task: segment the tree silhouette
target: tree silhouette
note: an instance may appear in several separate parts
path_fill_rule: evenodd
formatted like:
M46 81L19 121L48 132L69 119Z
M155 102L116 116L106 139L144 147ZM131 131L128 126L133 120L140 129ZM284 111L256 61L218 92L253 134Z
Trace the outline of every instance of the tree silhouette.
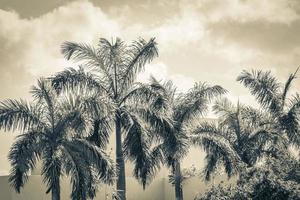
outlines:
M273 125L275 129L288 137L290 143L294 144L298 146L300 145L299 122L298 118L298 114L300 106L300 97L298 93L297 93L289 98L288 94L293 82L296 78L298 68L295 73L291 74L287 80L284 84L279 83L277 79L272 75L270 71L264 72L259 70L257 71L254 70L250 72L244 70L238 77L237 80L250 90L251 94L255 96L257 101L261 106L261 107L267 111L270 116Z
M9 180L11 184L18 193L27 181L31 170L33 170L38 160L42 160L42 171L43 181L48 185L47 193L51 191L53 200L60 200L60 178L64 173L71 177L72 191L71 195L72 199L85 199L94 197L97 187L96 183L99 179L106 183L111 183L114 175L114 170L112 162L102 149L94 146L84 139L84 135L89 126L88 121L89 116L84 112L89 103L89 99L83 99L77 95L58 95L47 80L40 79L37 87L33 87L32 91L35 101L28 103L23 100L8 100L0 103L0 128L7 130L20 130L22 134L18 136L9 153L9 158L12 168Z
M167 92L167 99L168 103L171 107L171 118L172 126L169 126L169 124L160 124L160 130L157 131L162 139L162 143L157 146L161 148L164 154L164 159L163 163L168 166L171 170L170 180L174 184L175 188L175 194L176 200L183 200L183 193L182 186L183 176L181 170L181 161L187 153L189 148L189 135L185 126L189 126L195 118L205 114L207 112L209 104L211 100L220 95L226 93L226 90L221 87L217 85L211 86L206 83L196 83L188 92L176 94L176 89L171 81L169 81L161 85Z
M206 159L207 161L204 171L206 180L210 180L211 174L217 170L219 165L223 165L227 174L229 177L242 171L245 166L252 167L258 159L268 152L268 142L279 134L269 126L266 122L268 118L265 113L252 107L243 105L239 103L235 106L228 99L224 98L218 100L213 107L214 112L220 117L217 123L202 122L193 126L191 132L192 134L191 139L194 144L202 146L207 153Z
M79 70L69 69L57 74L52 78L52 82L55 88L59 91L63 88L70 86L80 86L86 90L92 91L96 91L107 99L115 109L108 117L100 119L96 116L94 118L94 133L91 138L96 144L106 144L110 127L114 124L116 137L116 162L118 170L117 183L117 189L118 195L122 200L126 200L126 189L125 170L124 155L135 163L134 175L142 184L144 188L147 183L150 176L147 175L153 173L153 169L150 165L149 159L158 158L159 151L151 148L151 136L147 131L147 125L156 124L152 121L163 120L168 118L165 111L168 107L165 101L163 92L155 82L147 84L135 83L136 76L144 67L144 65L158 55L156 44L154 37L147 42L142 39L135 41L130 45L126 45L122 40L118 39L111 43L102 37L99 42L97 48L91 46L86 44L80 44L68 42L64 43L61 50L67 59L72 59L79 62L82 66ZM84 72L83 67L90 69L90 72ZM102 126L102 121L110 126Z

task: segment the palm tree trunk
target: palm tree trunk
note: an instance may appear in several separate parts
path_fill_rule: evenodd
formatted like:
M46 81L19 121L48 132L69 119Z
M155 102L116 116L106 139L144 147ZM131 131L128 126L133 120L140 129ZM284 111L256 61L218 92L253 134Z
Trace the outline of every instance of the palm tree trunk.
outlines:
M182 178L181 169L180 162L176 161L175 160L174 166L175 170L174 168L175 178L175 194L176 200L183 200L183 196L182 183L181 184L182 179L181 176Z
M126 200L126 189L125 170L125 166L123 154L122 145L121 125L121 120L119 114L120 113L116 113L116 120L115 124L116 132L116 163L118 168L117 187L117 191L118 195L120 198L120 200Z
M56 181L55 179L55 182L51 190L52 200L60 200L60 185L59 176Z

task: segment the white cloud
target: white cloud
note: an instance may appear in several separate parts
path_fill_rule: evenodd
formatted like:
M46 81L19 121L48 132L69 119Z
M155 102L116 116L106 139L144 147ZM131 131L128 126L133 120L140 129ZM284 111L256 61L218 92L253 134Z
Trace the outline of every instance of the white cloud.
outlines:
M147 38L156 37L156 41L158 42L160 51L176 52L176 48L179 48L194 43L203 39L206 33L205 28L200 15L193 11L181 10L170 18L164 19L161 23L154 25L150 25L137 23L133 23L123 29L124 36L125 36L131 39L134 39L139 36ZM126 18L124 15L122 19ZM120 20L121 23L124 20Z
M180 90L184 91L191 87L194 81L205 81L221 84L230 89L238 90L234 85L234 78L245 66L250 67L256 66L261 67L281 61L283 67L288 61L292 65L296 57L291 61L278 56L268 55L259 48L244 46L237 40L238 34L232 36L232 32L225 32L233 27L222 27L217 31L208 27L210 22L228 20L239 20L242 24L250 21L261 20L272 22L288 23L299 18L297 14L285 1L261 1L215 0L211 1L206 0L181 2L179 7L170 18L162 18L160 22L149 25L139 23L125 15L128 11L120 12L121 18L113 18L98 7L87 1L78 1L67 4L39 17L30 19L21 19L16 12L0 10L0 41L2 45L0 52L0 58L1 62L0 73L1 84L12 91L12 85L20 86L26 84L32 84L32 77L46 76L74 64L65 61L59 51L60 46L65 40L78 42L95 43L99 37L112 38L119 36L125 40L134 39L140 36L147 38L156 36L159 46L161 57L154 61L160 61L147 66L143 79L151 73L159 79L167 80L171 78ZM250 42L257 43L256 38L251 35ZM222 37L225 33L229 37Z
M145 67L145 71L138 75L137 80L137 81L142 82L147 82L151 76L154 76L158 81L162 81L162 82L170 80L174 83L177 88L178 93L179 92L184 92L186 91L193 86L195 81L193 78L179 74L171 74L168 67L167 67L164 63L160 62L159 63L151 64L147 64Z
M201 17L197 14L195 12L183 10L180 13L176 15L172 18L168 20L163 24L158 27L151 29L149 33L151 35L155 35L159 36L157 41L161 41L164 45L168 45L168 48L171 48L171 46L176 46L187 45L190 43L201 40L204 37L205 33L205 29L204 25L201 21Z
M186 12L182 12L167 21L161 25L151 28L140 24L134 24L130 27L123 27L118 20L113 19L108 16L99 8L87 1L76 1L60 7L39 17L30 19L22 19L16 12L0 10L0 23L1 27L0 34L0 39L3 43L5 51L0 56L5 59L6 55L16 55L17 59L10 59L6 61L11 67L16 68L16 63L23 70L31 76L27 77L28 83L33 84L33 79L42 76L47 76L61 70L66 67L74 66L74 64L65 60L59 51L60 44L65 41L72 41L89 43L96 42L99 37L113 38L117 36L123 36L125 40L129 38L137 38L139 33L147 37L157 36L158 43L166 50L170 51L174 47L192 42L199 39L203 33L203 28L201 24L196 21L193 14ZM150 74L154 76L159 80L173 80L177 86L179 91L184 91L193 85L194 79L178 74L171 74L165 64L161 63L146 65L146 71L138 77L141 80L149 78ZM23 75L15 74L11 76L19 77ZM18 84L25 84L23 82Z
M211 21L219 21L228 18L239 21L244 22L250 21L263 20L271 22L289 23L300 18L293 6L293 2L285 0L199 0L198 5L201 9L201 11L205 12Z
M60 69L67 64L60 53L60 46L65 40L80 42L95 42L100 36L109 38L120 35L120 28L117 22L108 18L105 13L104 14L100 8L94 6L87 1L77 1L60 7L48 13L37 18L29 19L22 19L14 12L0 10L0 24L1 28L0 33L0 39L2 39L6 49L5 54L15 54L19 61L28 71L34 75L39 75L51 72Z

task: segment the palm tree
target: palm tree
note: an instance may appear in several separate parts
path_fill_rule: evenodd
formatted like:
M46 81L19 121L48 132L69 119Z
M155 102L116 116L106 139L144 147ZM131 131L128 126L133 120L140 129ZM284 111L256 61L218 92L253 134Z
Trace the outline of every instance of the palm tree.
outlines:
M252 70L254 71L249 72L245 70L238 76L237 80L250 90L251 94L255 96L257 101L261 106L262 108L266 110L271 117L275 128L279 132L283 133L283 135L288 137L290 143L296 145L300 146L300 140L299 127L298 114L300 106L300 97L298 93L288 98L288 95L293 82L296 78L298 68L294 73L289 76L287 80L284 84L279 83L277 79L272 75L270 71L263 72L259 70L258 71Z
M172 124L171 126L165 125L160 125L161 128L160 133L161 138L163 138L163 142L159 145L164 153L164 163L171 169L171 173L170 178L175 186L175 194L176 200L183 200L183 194L182 185L183 177L181 169L181 161L184 157L188 151L189 147L189 142L188 135L186 131L186 126L188 126L192 123L196 116L205 114L208 109L208 106L212 99L227 92L222 87L217 85L211 86L205 83L196 83L188 92L184 93L176 94L176 89L171 81L162 84L162 88L165 88L165 91L168 91L167 96L168 103L171 107L171 120Z
M157 149L150 149L152 136L148 133L146 124L157 124L153 121L163 121L167 116L165 110L169 107L165 103L164 92L155 81L149 84L135 83L136 76L144 67L144 65L158 55L156 44L154 37L147 42L142 39L133 42L132 45L127 45L119 39L117 39L111 43L105 39L101 38L96 48L86 44L80 44L69 42L64 43L62 47L62 52L67 59L72 59L79 62L83 66L78 70L72 69L68 69L51 78L54 86L58 91L67 86L81 86L90 91L96 91L106 97L115 107L115 111L111 113L110 117L99 119L96 115L94 118L94 133L91 139L103 144L107 143L109 129L114 122L116 138L116 164L118 169L117 180L116 184L118 195L122 200L126 200L126 189L125 170L124 155L135 163L134 175L144 186L148 183L154 168L150 166L149 158L158 157L152 155L158 155L160 151ZM89 68L91 72L86 72L83 67ZM101 121L108 125L102 126ZM156 161L152 161L154 166Z
M299 93L288 99L288 93L294 80L296 79L297 69L295 73L291 74L285 84L280 84L275 77L271 75L271 72L255 71L249 72L243 71L237 79L240 82L250 89L251 94L255 96L262 109L261 111L248 107L244 107L239 104L235 107L227 100L220 101L214 106L214 110L220 115L221 120L218 125L206 123L200 124L194 131L192 139L195 144L204 146L204 148L208 153L207 158L207 164L205 169L206 177L208 180L212 172L216 170L217 166L221 163L225 166L226 173L230 176L236 172L239 172L244 166L253 167L258 158L264 155L272 155L268 157L265 167L274 167L269 162L273 160L283 163L289 162L292 160L287 151L288 144L294 144L299 146L299 129L298 118L300 102ZM254 173L248 173L252 177ZM255 167L250 169L256 170Z
M272 137L277 136L277 132L271 128L268 122L269 118L265 113L261 111L248 106L242 105L239 103L235 107L228 99L224 98L218 100L213 107L214 112L220 117L218 123L202 122L192 128L191 132L192 134L191 139L194 145L203 147L207 153L206 160L206 165L204 169L205 179L210 180L212 173L216 171L219 165L223 165L226 173L229 177L240 172L245 166L249 167L253 166L260 157L265 153L267 153L267 143L273 139Z
M102 149L96 147L85 140L83 136L89 126L88 116L85 111L89 104L89 99L83 99L78 96L72 95L57 95L48 80L40 79L37 87L33 87L32 91L35 101L28 103L23 100L7 100L0 103L0 128L7 130L19 130L22 134L18 136L9 153L9 158L12 168L9 180L12 186L18 193L28 180L30 171L34 169L38 160L42 161L42 171L43 181L48 185L47 193L51 191L53 200L60 200L60 179L63 174L67 174L71 179L72 188L71 199L85 199L94 197L97 187L95 183L100 180L106 183L111 183L114 175L114 168L112 162Z

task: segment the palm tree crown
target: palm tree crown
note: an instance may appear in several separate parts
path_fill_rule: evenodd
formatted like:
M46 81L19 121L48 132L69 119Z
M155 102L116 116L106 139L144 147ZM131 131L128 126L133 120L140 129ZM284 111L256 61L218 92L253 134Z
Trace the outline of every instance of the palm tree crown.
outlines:
M151 171L148 162L154 154L160 151L153 149L151 154L151 143L152 137L149 133L149 126L164 120L167 121L168 115L167 111L168 107L165 100L164 90L161 90L159 85L153 79L149 84L137 83L135 81L137 75L144 67L144 65L158 55L155 39L151 38L148 42L142 39L135 41L129 46L119 39L111 43L105 39L100 39L97 49L87 44L80 44L68 42L64 43L61 50L67 59L72 59L79 62L82 67L79 70L71 69L66 70L52 77L52 82L57 91L70 86L72 87L77 86L84 87L85 90L94 91L106 97L116 109L108 116L100 119L96 114L94 117L94 134L90 137L97 145L107 143L107 136L112 123L114 123L116 138L116 161L118 168L117 190L122 200L126 198L125 170L124 155L129 159L135 163L134 176L145 186L149 180ZM91 71L86 72L83 67L87 68Z
M18 136L9 153L9 157L12 167L10 178L11 185L19 192L26 182L30 173L35 167L37 160L42 160L42 175L48 187L47 192L52 191L52 199L60 200L60 178L64 173L71 177L72 190L71 199L86 199L87 197L94 198L97 187L94 183L100 180L111 184L114 173L113 163L106 154L99 148L92 145L83 138L89 128L89 118L85 110L89 103L89 99L82 99L78 96L72 95L58 95L51 85L48 80L40 79L37 87L33 87L32 92L35 99L32 103L26 103L25 101L9 100L2 102L0 108L0 127L9 130L18 130L23 133Z
M300 106L300 97L298 93L297 93L289 98L288 94L293 82L296 78L298 68L295 73L291 74L287 80L284 84L279 83L277 79L272 75L270 71L265 72L261 71L251 71L253 72L244 71L240 74L237 80L250 90L251 94L255 96L258 102L270 115L274 121L273 123L276 129L280 132L284 133L288 137L290 142L296 145L300 146L300 135L298 130L299 124L298 114Z
M248 166L253 166L260 157L265 153L267 153L267 145L269 141L271 141L273 135L276 135L276 131L272 130L270 126L266 121L268 118L265 113L252 107L243 105L239 103L235 107L228 99L224 98L218 100L213 107L214 112L220 117L218 123L213 123L203 122L193 127L191 131L193 134L191 138L194 144L203 146L207 154L206 158L207 162L204 170L206 179L209 180L212 173L216 170L219 165L223 165L227 174L229 177L241 171L245 165Z
M217 85L211 86L206 83L196 83L189 91L185 93L181 93L177 94L176 89L171 81L168 81L160 86L165 89L163 90L167 91L166 96L167 101L171 108L171 124L160 124L160 130L157 131L162 139L162 143L157 146L164 152L163 159L163 163L167 165L171 170L170 180L173 180L175 187L175 193L176 199L180 200L183 199L182 182L183 177L182 177L180 164L182 160L187 153L189 149L189 135L185 126L189 126L197 117L202 116L207 112L209 104L213 98L214 98L227 92L222 87Z

